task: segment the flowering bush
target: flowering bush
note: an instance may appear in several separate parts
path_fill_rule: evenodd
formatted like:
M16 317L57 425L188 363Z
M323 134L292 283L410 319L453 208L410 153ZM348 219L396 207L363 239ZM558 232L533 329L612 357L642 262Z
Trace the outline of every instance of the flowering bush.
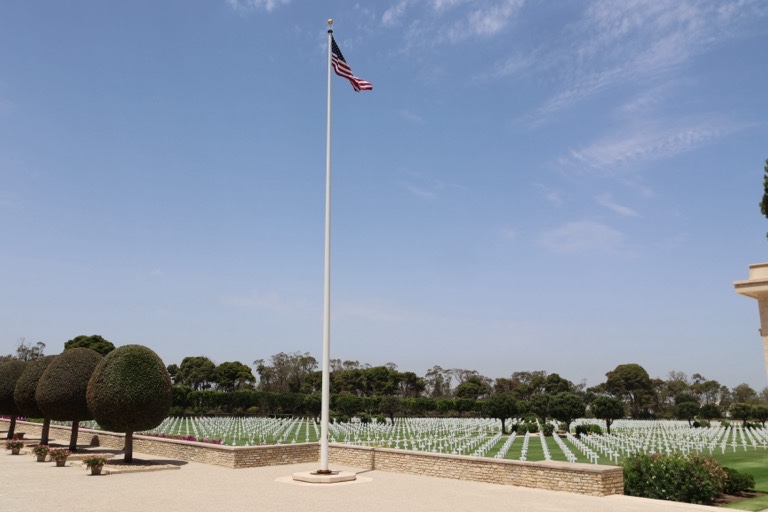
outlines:
M711 458L692 455L651 455L639 454L625 458L624 465L624 489L626 495L691 503L710 503L725 490L728 476L718 462Z
M177 435L170 435L159 433L143 433L142 435L167 439L205 443L214 444L223 444L223 440L219 439L219 440L199 438L189 435L185 436Z
M51 460L58 461L65 460L71 453L70 451L64 448L54 448L49 451Z
M48 445L37 445L32 448L32 451L35 455L40 456L45 456L49 453L50 449Z

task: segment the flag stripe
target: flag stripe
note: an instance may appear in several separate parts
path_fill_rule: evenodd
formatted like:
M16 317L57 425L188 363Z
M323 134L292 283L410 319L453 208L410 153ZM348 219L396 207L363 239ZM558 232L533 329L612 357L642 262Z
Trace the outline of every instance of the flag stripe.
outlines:
M373 86L371 83L358 77L354 76L349 65L347 63L333 37L331 35L331 64L334 70L337 75L347 79L351 84L356 93L362 90L372 90Z

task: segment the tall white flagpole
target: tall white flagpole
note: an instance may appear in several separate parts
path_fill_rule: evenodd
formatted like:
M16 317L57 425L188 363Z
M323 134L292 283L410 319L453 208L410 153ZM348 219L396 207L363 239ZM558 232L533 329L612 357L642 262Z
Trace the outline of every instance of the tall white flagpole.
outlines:
M331 223L331 81L332 19L328 19L328 58L327 81L327 117L326 166L326 199L325 222L325 260L324 283L324 309L322 375L321 422L320 455L320 465L319 474L330 474L329 465L329 449L328 444L329 426L330 390L330 280L331 233L330 229Z

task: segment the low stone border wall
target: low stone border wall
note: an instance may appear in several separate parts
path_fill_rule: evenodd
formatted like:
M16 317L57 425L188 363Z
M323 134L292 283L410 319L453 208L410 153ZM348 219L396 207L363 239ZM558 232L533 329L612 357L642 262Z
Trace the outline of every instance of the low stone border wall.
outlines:
M329 459L336 463L356 467L428 476L537 488L598 496L623 494L623 468L613 466L549 461L533 462L420 452L404 450L343 445L329 445Z
M189 461L234 468L257 467L311 462L319 460L319 444L313 443L236 447L139 435L133 434L133 452L178 460ZM123 449L126 435L119 433L81 428L79 429L78 444L96 446L119 450ZM17 421L16 432L25 432L25 438L40 438L43 424ZM64 426L50 425L49 437L63 443L69 440L72 427ZM10 423L6 420L0 420L0 429L7 430Z
M623 471L621 467L549 461L534 462L440 454L394 449L331 444L329 448L329 458L332 463L370 470L377 470L536 488L599 496L623 493ZM241 468L306 463L319 461L319 445L315 443L235 447L134 435L134 452L178 460L198 462L233 468ZM79 444L96 445L118 450L124 447L124 434L80 428ZM25 432L27 438L40 438L42 424L17 421L16 432ZM69 439L70 428L52 425L50 437L61 441ZM7 430L9 421L0 419L0 429Z

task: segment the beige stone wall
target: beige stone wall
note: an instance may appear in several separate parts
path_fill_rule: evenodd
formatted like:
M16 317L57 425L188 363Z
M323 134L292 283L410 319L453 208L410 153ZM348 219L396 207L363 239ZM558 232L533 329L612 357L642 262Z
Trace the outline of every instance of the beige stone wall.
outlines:
M623 494L623 471L620 467L588 464L549 461L531 462L418 452L402 450L341 445L331 445L329 450L330 460L335 463L364 468L420 475L538 488L598 496L617 494Z
M621 467L549 461L530 462L428 453L403 450L331 444L329 448L329 461L334 464L359 468L403 473L537 488L600 496L623 493L623 471ZM134 435L134 452L141 453L177 460L191 461L233 468L255 467L314 462L319 461L319 447L317 443L310 443L245 447L232 447ZM124 445L124 434L80 429L79 445L97 444L103 447L122 449ZM41 424L17 422L16 432L25 432L27 438L40 438ZM50 437L62 441L69 440L70 427L51 426ZM0 430L7 430L9 421L0 419Z
M133 446L134 452L172 459L197 462L233 468L255 467L302 463L319 460L319 446L315 443L237 447L157 438L149 436L134 435ZM84 445L96 445L107 448L121 450L124 446L124 434L80 428L77 444ZM40 438L42 428L41 424L18 421L16 428L16 432L25 432L27 438ZM49 437L63 443L68 442L71 428L51 425ZM0 420L0 429L8 430L8 420Z

